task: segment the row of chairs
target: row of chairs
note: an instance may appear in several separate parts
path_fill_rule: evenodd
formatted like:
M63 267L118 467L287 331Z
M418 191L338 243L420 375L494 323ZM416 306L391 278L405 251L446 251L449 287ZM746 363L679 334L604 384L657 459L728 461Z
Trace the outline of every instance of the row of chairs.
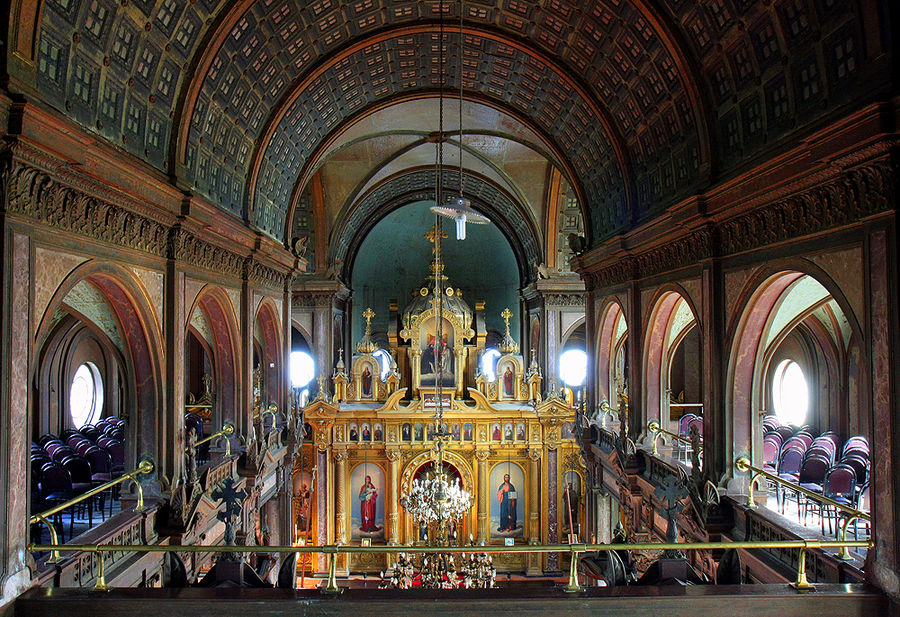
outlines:
M841 445L839 436L832 431L827 431L814 438L809 430L786 427L777 427L764 435L764 467L781 478L799 485L807 490L820 494L832 500L856 509L868 508L868 494L870 465L868 440L861 436L854 436ZM808 513L815 512L819 514L823 535L826 518L831 532L833 519L836 524L839 517L837 509L821 501L809 498L798 491L783 489L776 483L775 490L780 512L784 513L786 502L796 501L802 523L806 524Z
M118 421L105 423L103 427L84 427L80 430L66 430L60 437L50 434L44 435L31 446L31 511L36 513L80 495L124 473L125 452L124 443L109 435L118 433L125 426ZM89 528L93 526L94 499L88 499L77 507L79 511L86 511ZM70 508L69 538L73 536L76 508ZM103 519L105 492L98 494L100 514ZM55 525L63 530L61 535L65 538L61 513L55 516ZM109 495L109 510L111 515L116 494ZM90 439L85 435L94 435L95 441Z

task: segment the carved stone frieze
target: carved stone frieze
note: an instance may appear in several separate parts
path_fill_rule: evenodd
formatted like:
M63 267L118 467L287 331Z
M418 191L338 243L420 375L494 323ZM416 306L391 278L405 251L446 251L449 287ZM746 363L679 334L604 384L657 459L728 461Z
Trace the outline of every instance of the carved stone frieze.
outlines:
M585 297L583 293L549 293L543 296L546 306L566 307L583 307L585 303Z
M8 212L28 217L54 228L90 237L100 241L164 257L166 252L168 236L168 229L164 224L131 211L56 179L46 172L21 161L15 160L9 163L4 173L4 187L7 194L6 207Z
M280 290L284 288L288 275L254 259L210 242L170 220L160 211L153 211L152 207L127 198L100 182L91 180L73 171L64 163L21 144L16 144L11 149L14 157L6 162L2 174L6 212L30 218L49 227L88 237L95 240L161 257L174 259L218 273L240 278L245 276L254 283Z
M222 247L212 244L201 239L191 232L178 226L172 228L169 240L169 257L202 268L240 278L243 274L245 257Z
M274 289L282 290L288 277L287 273L280 272L274 268L259 262L251 258L247 258L246 263L246 276L249 281L257 285Z
M808 176L802 181L783 187L775 193L742 204L742 213L721 222L714 223L646 251L626 254L594 270L581 272L588 289L604 288L698 264L701 260L717 255L731 255L850 224L893 208L896 200L898 175L896 165L887 154L892 146L888 143L882 143L843 158L826 171Z

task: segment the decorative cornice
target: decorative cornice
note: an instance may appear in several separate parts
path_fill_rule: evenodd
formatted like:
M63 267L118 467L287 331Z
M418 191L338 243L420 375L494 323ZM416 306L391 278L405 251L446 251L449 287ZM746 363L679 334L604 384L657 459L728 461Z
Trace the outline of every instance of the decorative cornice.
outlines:
M193 233L177 225L170 231L169 257L173 259L215 272L229 275L235 278L241 278L244 272L243 266L245 257L229 250L201 239Z
M544 301L546 306L579 307L584 307L585 301L585 295L582 291L578 293L549 293L544 295Z
M246 259L246 271L247 279L252 283L264 287L274 289L283 290L289 275L258 261L252 256Z
M173 219L168 221L161 211L151 216L132 210L132 206L141 211L151 211L146 205L141 206L106 185L73 172L69 166L42 152L17 142L6 151L13 156L5 162L2 174L2 187L5 193L5 212L29 218L49 227L164 258L174 259L206 270L240 279L245 276L255 284L283 291L289 275L260 262L252 256L246 256L210 242L187 229Z
M3 185L6 193L5 206L7 212L31 218L50 227L85 236L104 242L164 257L167 249L169 229L166 225L121 207L61 181L45 171L19 160L8 161L3 174Z
M17 140L8 145L7 150L12 160L26 167L31 167L45 174L54 181L81 192L92 198L107 202L168 227L176 223L176 215L135 198L128 193L79 171L79 166L66 159L57 157L22 140Z
M827 176L828 180L796 192L786 193L781 189L775 197L770 193L766 202L747 202L743 208L753 208L720 222L709 221L707 225L645 251L621 253L595 269L580 272L588 290L608 287L699 264L702 260L718 255L727 256L818 233L855 223L871 216L894 208L897 194L897 164L890 156L891 148L882 141L875 145L833 162L833 168L841 173L818 174L820 179Z
M320 291L312 292L304 292L294 291L292 297L292 307L299 308L330 308L333 302L336 298L336 292L324 292Z

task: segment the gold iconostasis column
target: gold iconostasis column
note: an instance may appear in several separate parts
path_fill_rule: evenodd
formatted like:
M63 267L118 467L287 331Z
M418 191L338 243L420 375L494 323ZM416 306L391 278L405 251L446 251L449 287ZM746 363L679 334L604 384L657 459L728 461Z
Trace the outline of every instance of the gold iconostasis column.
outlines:
M488 494L490 490L488 471L488 460L490 455L490 451L486 449L479 449L475 451L475 456L478 462L477 467L478 481L477 542L480 544L486 544L489 539L488 527L489 521L489 517Z
M387 538L388 544L394 545L399 543L398 532L399 510L400 457L400 451L396 449L388 449L386 453L389 463L388 487L389 491L386 501L387 505Z
M536 545L541 543L540 513L539 515L540 501L539 489L540 483L540 463L542 456L542 450L533 448L528 450L529 468L529 475L530 479L529 488L528 540L529 544ZM528 553L526 575L538 575L542 574L540 553Z
M333 455L335 474L334 480L335 496L335 542L340 545L346 543L346 510L345 506L346 498L345 478L347 454L347 450L334 450Z

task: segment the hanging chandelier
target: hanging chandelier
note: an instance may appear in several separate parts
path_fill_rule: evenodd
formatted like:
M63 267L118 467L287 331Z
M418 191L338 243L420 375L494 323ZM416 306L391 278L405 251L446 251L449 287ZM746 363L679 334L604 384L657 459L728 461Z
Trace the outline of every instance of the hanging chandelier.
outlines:
M401 497L400 501L401 505L418 525L425 527L432 523L438 523L458 520L464 516L472 506L471 495L462 488L459 478L450 481L441 463L436 471L429 471L423 479L414 479L410 491Z
M414 479L410 490L401 496L400 503L414 521L423 529L437 523L437 538L440 543L449 543L448 524L463 517L472 505L471 495L463 488L458 477L452 481L448 478L443 462L445 445L451 439L443 419L443 400L442 389L445 366L441 365L438 369L435 383L436 405L434 416L435 465L422 479ZM444 307L440 273L442 265L441 258L442 237L439 212L432 208L436 212L434 235L434 302L436 329L434 340L434 358L440 357L440 346L443 340ZM440 23L439 58L440 74L439 83L439 131L443 135L444 26L442 18ZM436 142L436 203L441 203L443 149L443 138ZM462 45L462 1L460 1L460 45ZM461 57L460 53L460 79L461 75Z
M414 478L410 488L400 499L400 504L421 530L425 530L424 541L441 546L448 546L457 539L457 532L449 527L465 517L472 506L472 495L463 488L459 477L450 479L444 464L444 451L451 438L443 419L444 403L442 391L445 367L442 363L436 369L434 428L434 466L421 478ZM442 16L440 22L439 133L442 137L436 141L436 167L435 206L431 208L435 215L434 240L434 307L436 324L434 342L434 357L439 358L443 339L444 300L441 253L442 241L441 216L455 218L457 225L457 239L465 239L465 221L487 223L487 219L468 207L468 201L463 197L462 140L462 70L464 33L463 24L463 1L459 0L459 27L460 139L459 196L450 198L451 208L442 207L443 135L444 27ZM490 556L485 553L472 552L467 559L465 552L459 561L452 553L424 554L418 566L403 552L389 574L382 572L380 588L406 589L415 586L431 589L493 588L496 571ZM429 529L437 532L429 537ZM471 534L468 542L475 544Z

